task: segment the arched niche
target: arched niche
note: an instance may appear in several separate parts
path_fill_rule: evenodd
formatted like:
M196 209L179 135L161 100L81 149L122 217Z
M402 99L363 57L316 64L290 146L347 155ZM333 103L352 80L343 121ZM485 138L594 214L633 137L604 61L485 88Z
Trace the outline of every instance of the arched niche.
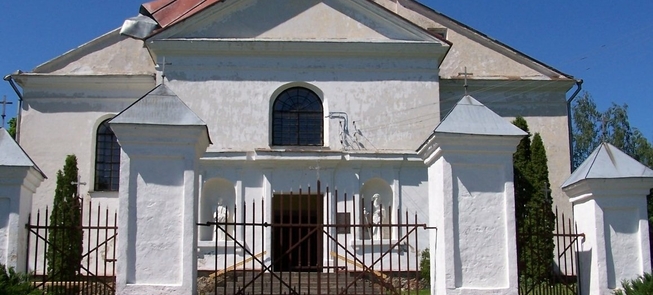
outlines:
M376 230L372 224L378 223L383 224L390 224L393 211L397 211L393 207L393 192L391 187L383 179L377 178L372 178L364 183L360 191L359 198L360 210L359 214L360 218L360 223L371 226L362 227L359 236L362 239L391 239L391 232L389 227L380 227Z
M216 221L216 216L226 215L224 222L235 222L235 215L236 192L234 184L226 179L218 178L213 178L205 182L203 186L199 204L199 222ZM219 228L216 235L216 227L207 226L199 227L199 241L214 241L217 239L228 239ZM233 226L227 226L226 231L233 236Z

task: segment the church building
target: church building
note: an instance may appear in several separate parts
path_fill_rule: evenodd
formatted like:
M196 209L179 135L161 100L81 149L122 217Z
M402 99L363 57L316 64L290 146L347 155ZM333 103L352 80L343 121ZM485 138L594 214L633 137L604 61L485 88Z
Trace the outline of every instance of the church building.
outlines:
M69 153L77 156L83 202L101 203L114 209L147 207L140 194L170 196L192 194L196 201L151 201L158 214L119 212L121 239L147 239L140 230L122 228L135 227L142 218L150 221L148 230L166 229L174 237L176 225L190 216L195 224L210 221L221 223L269 222L284 220L298 224L332 221L378 225L366 228L350 227L347 237L335 228L331 229L339 244L352 245L370 240L390 244L401 238L401 231L381 225L415 221L447 231L446 214L461 217L452 226L461 233L446 239L465 241L462 231L465 206L480 206L479 216L505 223L514 222L512 180L511 152L496 140L509 137L512 150L524 133L509 123L519 115L528 121L531 133L540 132L548 155L552 193L555 203L571 211L560 187L570 174L567 98L577 85L574 78L414 0L157 0L141 5L139 16L124 21L123 26L27 71L11 74L11 79L22 88L18 143L47 177L33 195L32 212L52 205L57 173ZM282 245L270 229L258 233L227 226L222 230L203 226L194 227L199 256L198 269L215 269L213 244L218 240L236 249L239 240L271 260ZM456 194L471 198L495 194L503 197L497 202L477 203L463 198L449 210L438 207L439 193L450 186ZM309 244L326 266L338 255L326 239ZM433 164L440 150L456 147L456 161L471 161L465 165ZM130 282L148 282L147 271L138 272L138 265L125 265ZM412 253L435 246L426 229L422 231ZM514 240L514 226L492 234L490 241ZM146 258L149 247L131 249L125 243L126 254ZM485 274L468 275L460 284L475 285ZM493 137L487 141L468 140L466 136ZM514 264L514 255L496 258ZM488 229L480 226L468 228L477 233ZM177 255L173 244L164 255ZM457 265L454 273L466 272L464 266ZM439 137L455 143L438 143ZM449 173L436 172L453 166ZM182 274L170 273L171 280Z

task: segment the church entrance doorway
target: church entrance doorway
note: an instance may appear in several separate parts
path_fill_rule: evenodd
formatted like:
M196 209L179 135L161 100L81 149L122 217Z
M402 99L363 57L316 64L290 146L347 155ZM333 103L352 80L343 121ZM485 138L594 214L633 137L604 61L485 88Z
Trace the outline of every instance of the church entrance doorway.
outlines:
M272 205L272 257L274 271L290 271L321 272L323 255L323 205L322 196L318 194L303 194L277 194L273 196Z

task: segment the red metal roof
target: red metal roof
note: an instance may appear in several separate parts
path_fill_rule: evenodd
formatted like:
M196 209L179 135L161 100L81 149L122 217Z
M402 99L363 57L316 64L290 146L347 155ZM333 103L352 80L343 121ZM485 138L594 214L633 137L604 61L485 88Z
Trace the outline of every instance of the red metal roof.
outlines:
M218 2L225 1L223 0L155 0L142 5L142 10L144 10L158 23L161 28L156 31L159 31L163 30L172 25L182 21L210 6ZM144 14L143 11L140 12Z

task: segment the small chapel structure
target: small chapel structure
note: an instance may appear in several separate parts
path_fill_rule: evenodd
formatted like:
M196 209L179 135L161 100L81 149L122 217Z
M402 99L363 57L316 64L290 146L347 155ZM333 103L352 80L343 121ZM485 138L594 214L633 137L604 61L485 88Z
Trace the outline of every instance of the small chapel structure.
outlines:
M517 115L527 119L531 132L541 133L549 161L553 200L570 213L571 207L559 187L570 175L567 96L577 83L574 78L413 0L157 0L141 5L139 16L126 20L122 26L28 71L12 73L9 78L22 88L17 141L48 178L34 191L32 211L51 205L56 183L54 176L68 154L77 155L84 202L99 202L119 211L118 284L125 290L145 291L160 285L183 286L169 292L188 290L186 269L212 269L236 253L239 244L246 244L265 260L274 261L275 250L282 246L271 229L260 233L236 229L234 223L286 221L297 223L342 219L344 223L368 223L368 228L352 228L347 236L334 228L335 241L351 247L369 240L384 245L396 243L403 233L383 225L407 221L405 211L438 232L421 228L420 240L405 247L412 256L429 247L434 261L439 258L437 290L457 289L503 290L516 295L516 272L512 152L525 133L509 123ZM309 246L327 266L336 258L333 243L319 237ZM234 253L216 253L212 245L222 240ZM209 221L233 224L222 229L196 224ZM168 262L184 266L168 272L157 271ZM327 187L349 197L339 200L325 192ZM474 269L476 262L496 264L494 269ZM140 263L161 257L167 258L150 265ZM295 196L301 191L308 201L304 204ZM304 209L313 219L296 214ZM244 214L254 206L257 215ZM403 267L414 271L417 265Z

